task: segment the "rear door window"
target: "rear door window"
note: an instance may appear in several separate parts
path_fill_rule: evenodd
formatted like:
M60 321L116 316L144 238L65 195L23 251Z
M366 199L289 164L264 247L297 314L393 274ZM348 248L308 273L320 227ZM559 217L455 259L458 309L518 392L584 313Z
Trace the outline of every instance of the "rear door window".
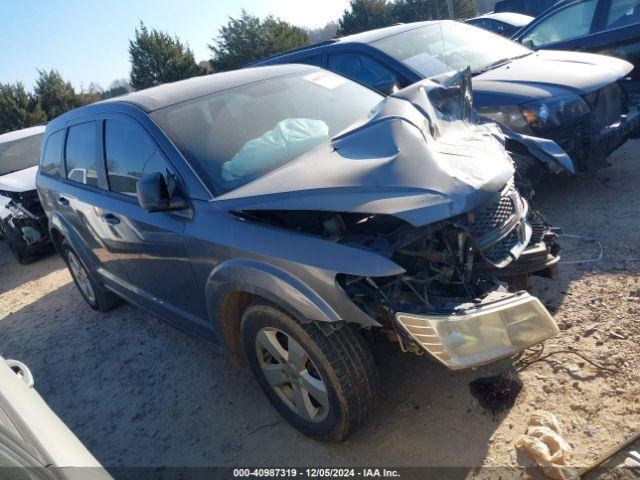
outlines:
M613 29L635 24L640 23L640 0L611 0L609 13L607 18L606 29Z
M64 130L60 130L50 135L47 141L43 155L40 170L47 175L58 176L63 176L62 159L62 153L64 142Z
M166 173L166 163L156 144L146 131L139 125L131 121L108 119L105 123L104 139L108 182L111 191L131 196L137 196L136 184L138 179L146 174L155 172Z
M590 33L594 15L597 4L596 0L587 0L569 6L552 14L533 27L521 40L522 44L531 48L535 48L587 35Z
M87 185L96 187L98 186L97 151L97 126L96 122L87 122L71 126L68 131L65 153L66 163L67 179Z

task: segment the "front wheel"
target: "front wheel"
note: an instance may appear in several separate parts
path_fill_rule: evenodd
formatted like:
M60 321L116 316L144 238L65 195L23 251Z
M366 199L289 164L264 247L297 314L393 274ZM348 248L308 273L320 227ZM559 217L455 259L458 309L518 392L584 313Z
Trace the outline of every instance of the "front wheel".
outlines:
M347 325L327 336L313 323L301 324L275 306L260 303L253 305L246 310L242 320L243 345L250 367L268 399L283 417L303 434L315 439L325 441L341 441L360 425L366 416L374 408L377 379L376 370L370 351L360 334Z

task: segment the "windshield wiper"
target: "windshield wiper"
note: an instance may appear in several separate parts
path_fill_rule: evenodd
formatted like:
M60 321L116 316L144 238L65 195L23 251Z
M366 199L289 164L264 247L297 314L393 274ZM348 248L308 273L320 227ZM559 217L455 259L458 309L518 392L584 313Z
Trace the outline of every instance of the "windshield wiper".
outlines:
M523 58L532 54L534 52L529 52L522 55L500 59L477 71L473 72L473 75L478 75L499 67L518 59Z

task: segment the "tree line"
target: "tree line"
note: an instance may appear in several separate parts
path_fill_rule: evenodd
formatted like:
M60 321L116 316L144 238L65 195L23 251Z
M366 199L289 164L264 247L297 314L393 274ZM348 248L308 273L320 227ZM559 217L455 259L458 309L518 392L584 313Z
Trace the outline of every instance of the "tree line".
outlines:
M229 17L227 24L222 26L208 47L212 58L197 63L192 50L176 36L148 27L141 21L129 43L130 77L114 81L105 91L96 83L79 92L55 70L41 70L32 91L27 91L22 82L0 84L0 134L6 132L44 123L73 108L129 92L195 76L240 68L251 62L294 48L334 38L394 24L448 18L467 18L476 15L476 0L351 0L349 7L337 21L333 21L318 29L308 29L296 26L273 16L262 19L243 10L238 18Z

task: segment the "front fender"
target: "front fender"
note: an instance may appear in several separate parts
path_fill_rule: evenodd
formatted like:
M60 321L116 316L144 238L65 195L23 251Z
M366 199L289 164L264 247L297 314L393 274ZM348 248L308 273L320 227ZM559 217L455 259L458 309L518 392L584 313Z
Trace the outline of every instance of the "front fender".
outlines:
M216 318L218 306L225 295L232 292L244 292L258 295L280 306L301 321L337 322L341 319L338 313L315 292L300 280L287 272L274 266L260 261L248 259L230 259L218 265L212 272L207 280L206 289L207 307L210 318ZM218 334L220 330L217 319L214 325Z

